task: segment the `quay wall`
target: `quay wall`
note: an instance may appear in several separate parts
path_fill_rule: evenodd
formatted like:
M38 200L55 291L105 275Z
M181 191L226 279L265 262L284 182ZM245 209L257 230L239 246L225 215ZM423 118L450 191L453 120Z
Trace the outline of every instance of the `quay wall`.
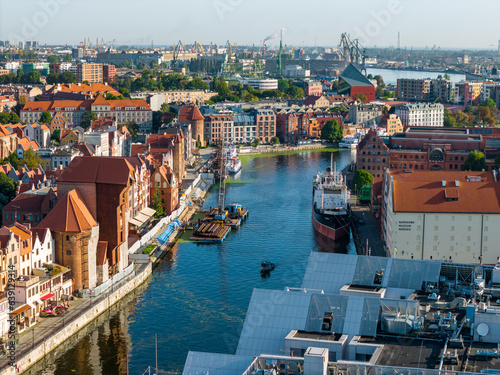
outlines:
M48 338L28 352L23 354L16 362L18 368L11 366L6 367L0 370L0 375L13 375L21 373L37 362L42 359L50 352L55 349L65 341L74 335L80 330L99 316L145 281L152 274L152 262L142 267L138 267L138 272L133 278L103 299L97 303L93 305L74 320L68 323L58 331L54 331L50 338Z

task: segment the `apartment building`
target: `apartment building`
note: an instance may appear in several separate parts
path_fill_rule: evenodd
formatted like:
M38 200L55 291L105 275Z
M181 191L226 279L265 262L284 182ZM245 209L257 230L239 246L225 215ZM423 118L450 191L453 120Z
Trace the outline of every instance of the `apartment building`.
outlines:
M468 105L466 104L476 105L480 103L483 84L484 83L480 82L463 81L455 83L455 86L453 92L453 102L457 104Z
M274 111L270 109L258 109L251 114L255 117L256 131L256 137L260 139L261 141L266 143L270 142L272 138L276 136L276 131L277 127L276 120L276 115Z
M355 125L363 127L367 127L374 124L379 125L382 118L383 105L374 104L354 104L349 107L349 118L351 122Z
M402 78L397 80L397 98L402 101L423 102L435 102L433 101L446 102L451 101L452 95L453 83L450 81L442 79L418 79Z
M79 126L81 122L83 113L89 110L97 114L98 117L111 117L115 118L118 125L124 125L128 122L133 122L137 124L141 132L149 133L152 129L152 111L149 105L143 100L106 100L101 94L97 98L89 100L60 100L50 101L28 102L20 112L20 116L23 122L33 123L39 120L43 111L47 111L54 115L59 111L67 120L67 126Z
M103 65L94 63L90 64L89 62L85 64L78 64L77 69L77 80L81 82L98 83L103 83Z
M396 107L395 113L401 120L403 126L410 127L416 127L420 126L431 127L442 127L444 123L444 106L439 103L435 103L431 104L427 103L419 103L415 104L405 103L407 104L400 105Z

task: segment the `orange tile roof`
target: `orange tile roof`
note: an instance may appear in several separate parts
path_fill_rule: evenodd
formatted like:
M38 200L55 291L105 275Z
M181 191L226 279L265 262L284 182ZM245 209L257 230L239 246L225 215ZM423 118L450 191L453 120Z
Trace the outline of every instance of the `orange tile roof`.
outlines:
M151 108L150 107L145 100L110 100L106 102L111 106L111 110L116 110L116 107L120 107L122 111L126 107L135 107L138 111L140 107L145 107L144 111L145 110L150 110Z
M394 212L426 212L469 213L500 213L500 182L495 182L492 172L444 171L416 171L409 173L401 171L389 173L393 179L394 193ZM480 177L480 181L471 181L468 176ZM442 186L442 180L446 180L446 186ZM455 187L455 181L459 181L459 186Z
M37 228L47 228L53 231L60 232L72 232L79 233L90 229L98 225L85 203L78 189L74 189L64 196L41 222Z
M99 94L92 104L95 105L110 105L110 103L106 100L102 94Z
M110 93L117 96L121 94L110 86L102 83L94 83L88 84L83 83L79 84L65 84L55 85L46 92L51 93L57 90L58 92L71 93L90 93L103 92Z

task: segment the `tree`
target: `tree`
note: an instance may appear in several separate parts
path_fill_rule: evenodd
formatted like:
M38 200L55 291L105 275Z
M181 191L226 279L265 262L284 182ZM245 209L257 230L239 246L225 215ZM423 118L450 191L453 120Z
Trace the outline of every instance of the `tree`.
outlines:
M40 156L34 152L34 150L30 148L24 152L24 157L22 161L21 160L21 164L25 164L29 169L34 169L38 167L41 163L42 161Z
M150 208L154 209L156 211L155 215L155 219L164 215L164 209L162 205L160 193L160 189L156 189L155 193L151 199Z
M381 86L384 87L385 85L384 81L381 75L377 75L373 77L377 82L377 86Z
M482 152L475 151L471 151L473 152L470 152L465 161L463 166L463 170L466 171L478 171L487 170L485 156Z
M59 79L59 75L57 73L53 72L48 75L47 74L46 80L47 84L51 84L52 85L57 83L60 82Z
M321 129L321 139L327 140L331 142L340 140L343 136L343 131L337 120L328 120L325 124Z
M15 181L11 178L7 177L7 176L4 172L0 172L0 192L5 196L9 198L16 196L15 195L16 189L16 185Z
M291 98L304 98L305 94L303 89L296 86L291 86L286 90L286 94Z
M59 82L62 83L76 83L77 81L77 79L74 73L69 71L64 71L66 72L62 72L59 76Z
M132 137L132 139L135 139L137 137L139 129L138 125L134 122L133 121L129 121L125 123L125 125L127 128Z
M55 129L51 135L51 140L52 140L58 143L60 142L60 136L61 130L59 129Z
M0 124L11 124L20 123L20 119L18 115L14 112L0 112Z
M286 92L286 90L290 87L288 81L284 79L278 79L278 90L282 92Z
M480 104L480 107L487 107L491 109L492 108L496 108L496 104L494 100L490 98L489 98L484 101L484 102Z
M51 64L55 64L60 63L60 56L56 55L49 55L47 58L48 63Z
M170 108L168 104L169 103L163 103L160 108L161 113L163 114L169 112L170 112Z
M278 137L275 136L271 138L270 143L274 145L277 144L281 143L280 142Z
M124 97L130 97L130 91L126 88L123 87L118 90Z
M257 147L260 143L261 142L260 138L256 138L252 141L251 145L255 147Z
M40 123L46 124L51 122L52 118L50 112L46 111L43 111L39 120Z
M353 181L355 191L357 192L362 186L367 185L372 185L373 181L373 176L365 170L361 169L362 170L357 170L354 176Z
M97 116L95 112L90 111L86 111L82 114L81 119L80 126L85 130L89 129L91 126L93 121L97 120Z
M446 73L444 76L444 79L449 81L451 79L450 75Z
M64 57L63 62L71 63L72 59L72 58L71 54L66 54Z
M355 100L357 100L361 102L361 103L365 103L367 102L367 98L365 94L361 93L356 93L353 98Z

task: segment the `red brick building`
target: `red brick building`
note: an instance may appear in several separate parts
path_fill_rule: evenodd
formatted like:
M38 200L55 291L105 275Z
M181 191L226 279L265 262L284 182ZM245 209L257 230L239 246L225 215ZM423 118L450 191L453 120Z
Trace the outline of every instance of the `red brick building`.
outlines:
M377 134L376 130L370 129L363 139L359 143L357 147L357 153L356 166L358 170L362 169L372 174L374 178L381 178L385 169L389 168L390 162L390 151L388 147Z
M366 96L367 102L376 101L375 92L375 86L351 63L341 74L339 78L338 87L338 95L347 95L354 99L357 94L362 94Z
M105 64L107 65L103 65L103 81L106 82L114 82L116 79L116 70L115 65L111 65Z
M133 203L133 198L131 193L134 182L134 169L128 161L120 157L91 157L82 156L75 157L59 178L58 183L58 195L63 198L70 190L78 189L92 216L99 224L99 241L107 243L107 258L109 262L110 273L114 274L123 270L128 264L128 221Z
M176 179L175 174L170 167L164 165L157 168L156 169L151 178L151 197L153 197L159 192L162 206L166 214L169 215L178 208L179 202L179 181Z

